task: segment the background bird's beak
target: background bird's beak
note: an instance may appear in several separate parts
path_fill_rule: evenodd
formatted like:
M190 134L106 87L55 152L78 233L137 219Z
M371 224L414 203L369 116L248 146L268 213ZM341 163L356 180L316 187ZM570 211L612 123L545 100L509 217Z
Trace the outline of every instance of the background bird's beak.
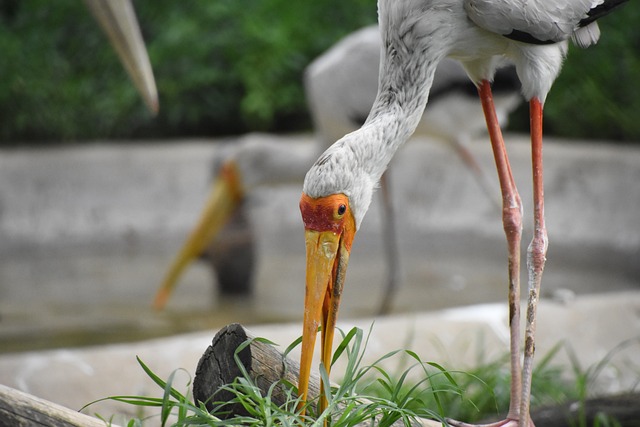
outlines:
M155 81L147 52L136 17L131 0L85 0L85 3L108 37L115 49L128 74L150 110L156 115L159 108L158 96Z
M199 256L215 237L219 231L240 204L244 195L237 169L234 163L228 161L223 166L213 185L211 192L196 226L191 232L172 264L155 297L154 308L163 309L166 304L184 269Z
M299 381L298 390L302 402L307 402L308 385L318 325L322 327L321 358L327 372L329 374L332 352L332 345L337 316L347 265L349 260L351 235L345 240L344 233L336 233L332 231L319 231L307 229L305 233L307 259L305 305ZM326 400L323 396L320 401L319 413L326 407Z

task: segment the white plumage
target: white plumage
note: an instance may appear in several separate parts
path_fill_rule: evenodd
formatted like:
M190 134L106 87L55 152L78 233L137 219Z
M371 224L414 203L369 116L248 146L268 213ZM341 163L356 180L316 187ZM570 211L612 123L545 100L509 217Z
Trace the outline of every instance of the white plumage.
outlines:
M531 39L543 44L560 42L575 36L576 33L589 33L589 38L580 39L579 46L586 47L597 42L600 34L597 23L593 22L584 27L580 26L581 21L589 18L588 12L605 3L603 0L585 0L563 1L532 0L520 2L515 2L511 0L465 0L464 7L470 19L478 26L492 32L516 39L529 35Z

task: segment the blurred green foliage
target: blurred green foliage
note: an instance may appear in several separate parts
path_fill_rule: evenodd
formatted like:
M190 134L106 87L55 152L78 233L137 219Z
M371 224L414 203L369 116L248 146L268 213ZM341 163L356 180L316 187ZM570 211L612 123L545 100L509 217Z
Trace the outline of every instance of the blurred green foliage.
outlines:
M0 0L0 143L10 144L32 141L82 140L102 138L162 137L229 134L256 130L281 131L308 129L310 125L302 85L302 74L306 65L345 34L376 21L376 0L333 0L311 1L269 0L211 0L207 1L139 0L134 3L148 48L160 95L160 114L154 118L147 112L107 41L80 0ZM569 59L547 102L546 133L564 136L640 141L640 121L635 118L640 112L640 39L640 6L631 1L624 9L602 20L603 35L598 46L586 50L572 49ZM523 130L527 128L526 110L521 110L512 121L512 129Z
M640 142L640 2L632 0L600 21L602 34L598 44L587 49L581 49L571 46L566 65L551 91L545 108L548 115L546 127L548 132L563 136L576 136L587 138Z

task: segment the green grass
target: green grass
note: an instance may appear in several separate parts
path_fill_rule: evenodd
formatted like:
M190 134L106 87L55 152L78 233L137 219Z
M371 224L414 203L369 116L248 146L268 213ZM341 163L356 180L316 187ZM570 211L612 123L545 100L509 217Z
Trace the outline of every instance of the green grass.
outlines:
M154 373L137 357L139 365L160 389L161 393L158 397L136 396L111 396L88 404L84 408L101 401L110 400L140 407L140 415L128 421L127 426L159 425L164 426L321 426L330 418L332 427L349 427L375 418L379 427L389 426L400 419L407 425L420 418L443 421L447 417L473 422L505 414L508 408L510 375L507 356L483 363L467 372L449 370L437 363L422 360L416 353L409 350L396 350L386 354L371 364L365 364L363 359L371 330L366 334L358 327L346 333L334 353L332 365L340 358L346 358L346 368L339 384L326 390L329 396L327 409L321 414L314 413L315 401L307 402L307 415L301 415L296 387L289 383L275 383L265 392L256 385L240 362L238 355L252 341L247 341L237 349L234 357L243 375L223 387L235 397L226 402L212 402L213 411L209 412L203 403L195 404L190 397L190 378L184 386L185 392L181 393L175 387L176 375L187 370L177 369L165 381ZM596 365L583 370L570 346L558 344L535 364L532 394L532 407L561 403L570 400L585 401L595 381L617 353L640 342L639 338L623 342L612 350ZM568 379L565 370L551 363L562 349L566 351L571 361L573 381ZM275 387L283 384L287 395L283 405L274 404L272 397ZM603 414L594 421L593 427L617 427L618 423ZM382 367L383 362L388 366L390 361L398 363L397 373L390 373ZM583 410L575 427L589 427ZM244 410L244 415L232 415L230 408L239 404ZM325 385L329 383L326 371L322 365L319 371ZM285 355L301 343L299 338L286 349ZM153 415L145 415L145 408L157 408ZM263 338L254 338L268 344L274 344Z

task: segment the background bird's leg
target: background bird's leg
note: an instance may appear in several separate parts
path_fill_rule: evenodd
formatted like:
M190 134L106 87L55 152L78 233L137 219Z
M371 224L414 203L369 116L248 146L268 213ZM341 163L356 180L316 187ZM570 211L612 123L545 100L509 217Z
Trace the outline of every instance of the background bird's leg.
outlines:
M395 226L395 213L391 198L388 171L382 174L381 182L382 207L383 213L382 218L384 254L387 266L387 281L382 300L378 314L383 315L390 312L395 295L397 291L399 280L399 264L397 234Z
M451 138L450 144L463 162L474 176L478 184L494 206L499 210L502 208L500 200L498 199L493 187L490 183L485 173L467 147L466 143L468 139L468 136Z
M496 116L490 84L487 80L483 80L479 87L479 92L483 109L485 115L495 161L503 199L503 224L508 245L509 307L511 374L510 406L507 419L519 419L521 388L520 342L520 247L522 232L522 203L513 178L504 143L500 126Z
M251 297L253 293L253 277L257 261L256 250L257 243L255 233L250 219L247 196L242 196L237 207L215 237L207 246L200 255L200 259L206 262L211 268L221 301L220 304L230 303L239 297L245 299Z
M542 104L536 97L530 101L531 136L533 181L534 223L534 235L527 252L528 280L528 295L523 370L522 377L523 384L520 414L529 414L529 402L530 398L533 357L535 348L536 311L540 288L541 279L545 263L548 243L544 217L543 165L542 146ZM519 426L526 427L522 420Z

